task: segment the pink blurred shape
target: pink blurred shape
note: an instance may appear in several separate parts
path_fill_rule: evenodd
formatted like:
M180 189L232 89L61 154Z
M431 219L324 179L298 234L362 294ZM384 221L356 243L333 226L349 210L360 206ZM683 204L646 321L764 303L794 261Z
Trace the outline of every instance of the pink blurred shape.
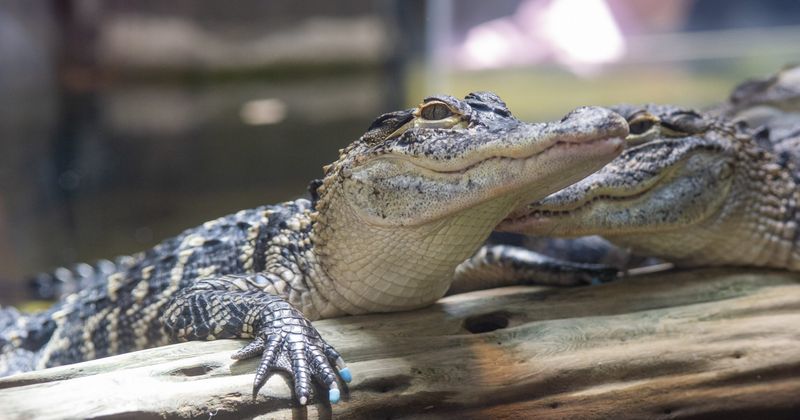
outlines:
M459 63L467 68L475 69L530 65L547 61L552 61L562 64L577 74L586 76L596 73L606 64L620 60L625 54L625 40L605 0L524 0L514 15L493 20L476 26L469 30L464 42L458 50Z

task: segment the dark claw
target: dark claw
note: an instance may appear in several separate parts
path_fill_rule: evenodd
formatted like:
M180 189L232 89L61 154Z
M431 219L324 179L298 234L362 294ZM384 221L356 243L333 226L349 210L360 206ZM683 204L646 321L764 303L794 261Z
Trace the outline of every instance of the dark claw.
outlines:
M268 338L267 344L261 346L263 351L262 355L262 359L258 367L254 378L253 397L255 399L258 392L266 382L271 366L276 366L276 360L279 353L279 347L281 343L281 338L279 335L275 335ZM263 339L259 338L255 340L260 340L263 344ZM246 348L240 351L244 351Z
M231 358L238 360L242 360L254 357L257 355L262 353L265 347L263 339L258 337L249 344L232 355Z

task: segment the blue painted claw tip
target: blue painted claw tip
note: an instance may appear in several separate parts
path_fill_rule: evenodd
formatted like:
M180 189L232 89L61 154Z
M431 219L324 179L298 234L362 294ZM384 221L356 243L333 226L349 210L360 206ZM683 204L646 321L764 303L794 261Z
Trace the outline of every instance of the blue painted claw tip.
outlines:
M352 376L350 371L348 367L345 367L339 371L339 373L342 379L343 380L348 383L352 381Z
M340 398L340 393L339 389L330 389L329 392L329 400L332 404L337 404Z

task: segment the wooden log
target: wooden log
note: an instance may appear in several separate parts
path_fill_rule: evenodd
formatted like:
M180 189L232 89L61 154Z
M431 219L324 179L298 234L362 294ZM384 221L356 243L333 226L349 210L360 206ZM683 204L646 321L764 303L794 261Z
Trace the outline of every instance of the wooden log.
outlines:
M350 317L315 322L320 331L347 358L355 379L336 406L316 400L303 409L292 403L290 386L282 376L273 376L254 401L250 393L256 361L235 362L228 356L245 342L230 340L185 343L0 379L0 418L185 418L435 418L709 418L798 418L800 414L800 275L767 271L706 270L646 274L607 285L570 289L515 287L451 296L428 308L411 312Z

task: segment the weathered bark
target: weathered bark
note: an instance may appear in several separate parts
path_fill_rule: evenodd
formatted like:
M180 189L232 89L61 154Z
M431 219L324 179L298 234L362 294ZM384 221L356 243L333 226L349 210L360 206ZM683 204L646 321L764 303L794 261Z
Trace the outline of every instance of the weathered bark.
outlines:
M800 416L800 275L763 271L700 270L647 275L607 285L573 289L507 288L448 297L433 307L413 312L352 317L314 323L348 360L355 377L342 402L332 408L325 402L315 402L305 409L292 405L290 388L281 376L272 377L254 402L250 397L255 361L235 362L228 357L244 343L230 340L187 343L0 379L0 405L3 418L110 417L299 418L305 417L378 418L424 417L503 418L788 418Z

